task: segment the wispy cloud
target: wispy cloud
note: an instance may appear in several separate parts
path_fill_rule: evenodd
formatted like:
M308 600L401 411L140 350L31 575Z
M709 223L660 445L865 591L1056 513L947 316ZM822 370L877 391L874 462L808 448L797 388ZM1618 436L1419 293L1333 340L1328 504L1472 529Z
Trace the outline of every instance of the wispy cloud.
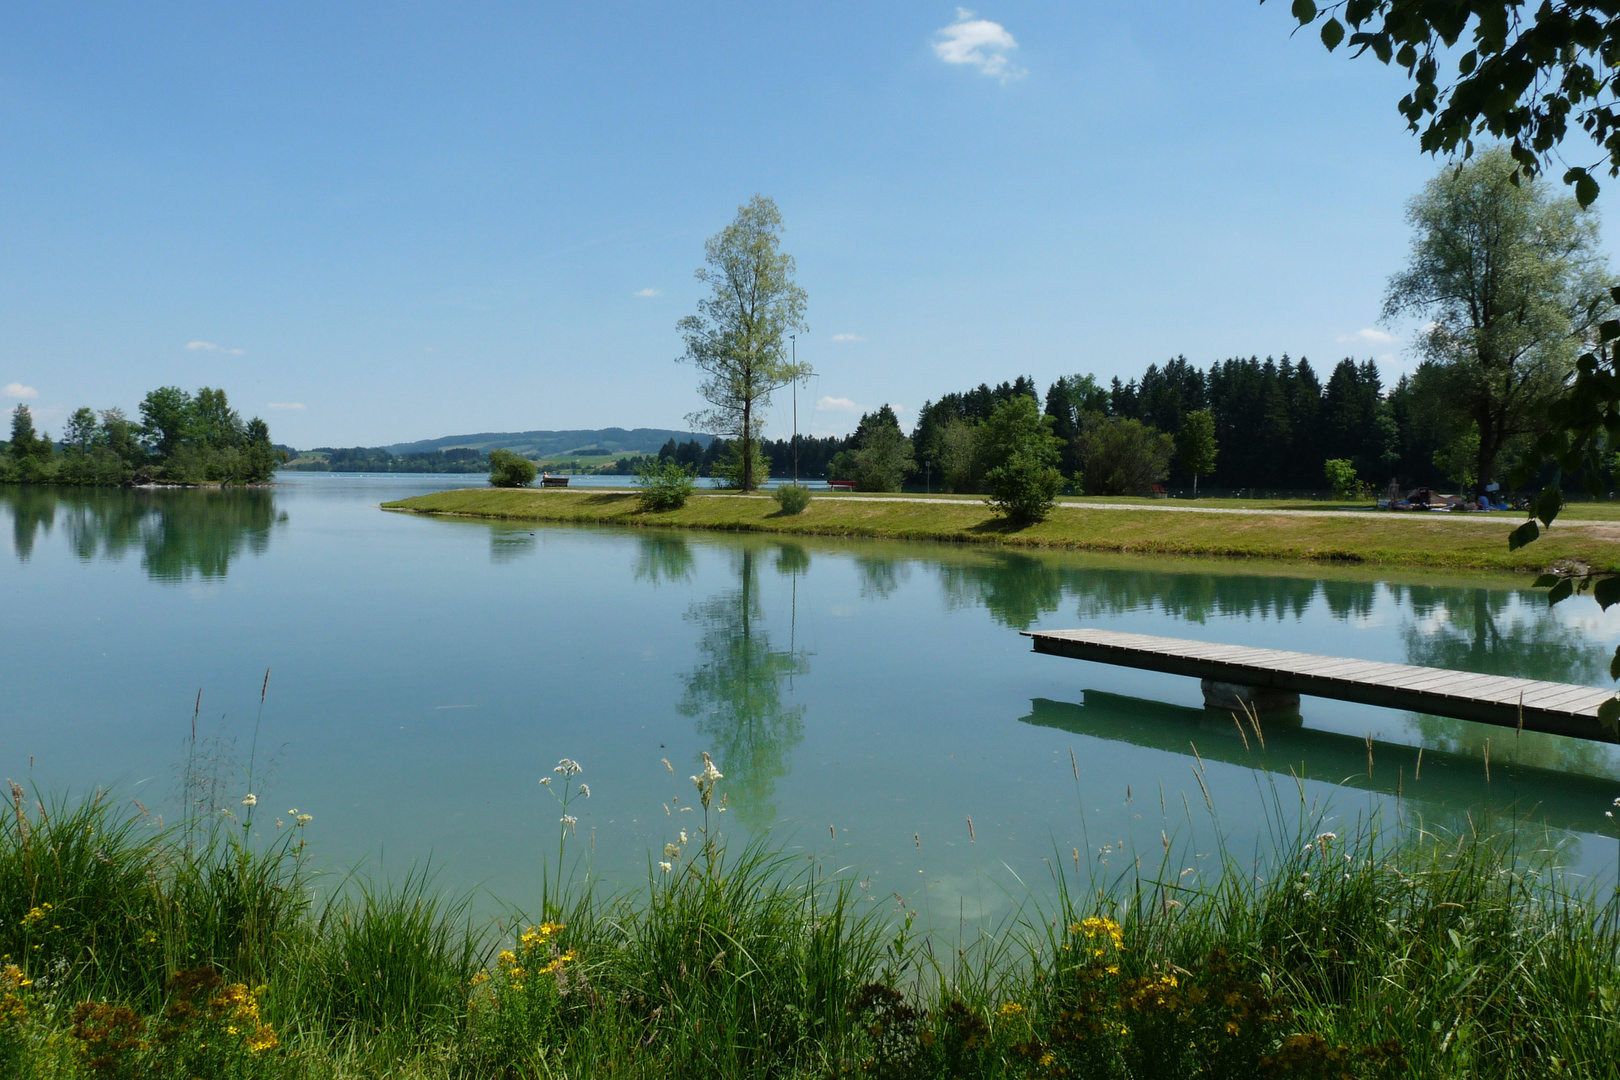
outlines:
M1375 328L1364 328L1352 334L1343 334L1337 335L1336 340L1341 343L1351 343L1390 344L1399 341L1398 337L1379 330Z
M35 388L15 382L5 384L1 391L7 397L17 399L38 399L38 392Z
M815 408L819 410L824 410L848 412L860 412L860 406L848 398L824 396L817 401Z
M840 333L832 336L832 341L841 343L856 342L862 342L866 340L864 337L851 333Z
M211 342L198 340L187 343L185 349L192 351L219 352L229 355L243 355L243 350L239 348L230 348Z
M302 403L296 402L269 402L266 406L271 409L282 410L303 410L307 407Z
M649 287L637 291L632 295L642 298L653 298L662 295L659 289Z
M1010 62L1007 53L1019 47L1012 35L999 23L975 17L975 12L958 7L956 22L937 31L933 50L939 58L949 64L971 66L988 76L1006 79L1024 75L1025 71Z

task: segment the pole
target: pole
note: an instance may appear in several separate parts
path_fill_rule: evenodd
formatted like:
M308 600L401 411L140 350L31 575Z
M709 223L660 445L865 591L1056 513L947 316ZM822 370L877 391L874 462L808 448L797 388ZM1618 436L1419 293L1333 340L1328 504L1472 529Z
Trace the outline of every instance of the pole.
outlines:
M792 363L794 372L792 393L793 399L793 424L794 428L793 439L794 485L796 489L799 485L799 446L797 424L797 407L796 402L799 377L796 362L796 333L790 336L792 352Z

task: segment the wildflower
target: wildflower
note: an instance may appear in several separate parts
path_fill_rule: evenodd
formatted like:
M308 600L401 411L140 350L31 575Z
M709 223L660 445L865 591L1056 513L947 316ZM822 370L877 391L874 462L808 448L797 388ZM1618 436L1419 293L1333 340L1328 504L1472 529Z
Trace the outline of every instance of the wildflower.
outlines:
M682 829L679 835L679 840L682 845L688 844L688 836L686 830Z
M480 985L488 981L489 976L486 971L480 970L471 977L470 984L475 987Z
M1008 1001L1002 1005L998 1011L998 1016L1008 1018L1022 1014L1025 1010L1023 1005L1015 1001Z
M561 824L573 829L577 822L577 817L565 813L559 820Z
M549 787L552 781L552 777L544 777L539 780L539 785Z
M31 929L46 919L53 908L52 903L47 902L29 909L19 924L25 929Z
M554 768L553 772L566 777L571 776L582 772L582 767L576 762L569 759L565 758L560 760L558 765Z
M678 845L671 843L666 843L663 853L667 859L675 859L680 857L680 849Z
M517 960L515 953L510 950L502 950L497 957L497 961L500 966L504 968L515 967Z
M671 872L672 868L672 863L668 861L660 861L658 864L662 872L667 873Z
M300 814L296 816L296 823L298 827L302 827L312 820L312 815L306 814Z
M581 783L579 786L579 791L584 797L589 798L590 796L590 790L588 784Z
M261 1025L247 1041L247 1048L250 1053L257 1054L269 1049L273 1049L279 1045L279 1040L273 1029L266 1025Z
M1039 1066L1045 1068L1051 1067L1056 1061L1056 1056L1052 1051L1047 1051L1041 1055L1038 1061Z

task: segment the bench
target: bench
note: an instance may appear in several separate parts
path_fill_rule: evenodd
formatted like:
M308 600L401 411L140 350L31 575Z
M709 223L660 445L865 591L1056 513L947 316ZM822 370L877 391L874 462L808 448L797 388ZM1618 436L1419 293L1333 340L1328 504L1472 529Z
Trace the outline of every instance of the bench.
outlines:
M1157 484L1151 485L1151 494L1153 498L1168 498L1169 494L1167 490L1163 485Z
M569 482L569 476L553 476L543 474L541 479L543 487L567 487Z
M851 480L829 480L828 485L830 490L854 492L856 489L856 482Z

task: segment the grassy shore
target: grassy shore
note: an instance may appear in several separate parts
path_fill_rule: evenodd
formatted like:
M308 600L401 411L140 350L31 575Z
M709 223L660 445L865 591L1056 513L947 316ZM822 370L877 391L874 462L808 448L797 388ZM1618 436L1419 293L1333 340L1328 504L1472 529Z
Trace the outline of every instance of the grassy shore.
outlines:
M939 498L884 499L842 495L816 498L802 515L785 516L769 498L699 494L677 511L645 513L634 492L479 488L434 493L383 504L385 508L419 513L513 520L986 543L1036 548L1357 563L1376 565L1531 572L1565 560L1602 568L1620 568L1620 537L1599 521L1572 521L1550 531L1540 542L1510 553L1506 536L1518 519L1505 514L1498 517L1357 513L1209 513L1076 505L1057 508L1043 524L1011 529L981 502Z
M1260 870L1232 861L1210 889L1186 888L1171 848L1111 881L1071 881L1054 869L1055 901L976 941L953 942L923 934L906 908L868 898L850 879L822 879L806 859L756 846L735 855L699 834L653 854L645 890L609 898L566 888L486 926L416 875L390 886L345 889L318 903L298 823L268 849L248 848L232 821L205 834L164 829L101 798L48 807L16 791L0 839L0 1075L28 1080L328 1078L332 1077L511 1078L976 1077L1148 1080L1229 1077L1620 1077L1620 924L1615 901L1562 885L1529 836L1443 835L1409 827L1397 836L1337 836L1310 825L1278 837L1280 851Z

